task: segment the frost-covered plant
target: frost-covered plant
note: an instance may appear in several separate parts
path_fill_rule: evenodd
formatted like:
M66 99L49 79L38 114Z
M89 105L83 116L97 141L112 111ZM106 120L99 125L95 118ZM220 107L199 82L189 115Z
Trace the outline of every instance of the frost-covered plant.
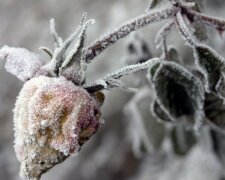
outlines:
M214 107L210 105L213 96L220 107L225 106L220 102L225 100L225 81L225 60L214 50L201 42L207 37L204 26L208 25L216 29L220 32L225 30L225 20L207 16L201 13L200 5L196 2L181 2L173 0L165 3L165 7L154 9L161 0L153 1L146 13L125 23L115 30L105 35L88 46L85 45L86 31L89 24L95 20L86 20L86 13L82 18L80 24L74 33L64 40L56 33L54 20L50 20L50 30L56 47L53 51L45 47L40 48L50 56L51 61L44 61L37 55L23 48L17 48L5 46L0 49L0 58L6 61L5 66L6 70L16 76L25 83L16 101L14 112L15 146L16 155L21 164L20 175L29 179L40 179L41 175L57 164L62 162L70 156L78 153L82 146L98 129L103 123L100 117L101 113L100 109L104 102L104 96L101 90L115 88L120 88L133 91L133 89L126 87L119 79L123 76L148 68L147 75L151 88L143 88L146 98L150 96L149 105L154 116L164 122L194 127L194 131L198 133L203 124L211 124L220 130L224 130L224 121L220 111L216 112ZM131 58L133 63L90 83L86 83L86 70L88 65L97 56L118 40L147 25L166 19L170 20L158 32L155 39L157 46L162 49L162 56L153 58L146 46L139 49ZM182 61L180 55L173 46L168 46L166 38L176 28L188 46L192 48L195 60L195 67L191 68ZM154 149L149 142L147 129L139 121L134 121L141 130L133 137L139 142L143 141L147 150ZM136 104L142 97L137 94L128 105L134 113L138 110ZM134 52L134 48L130 45L130 53ZM141 120L141 114L135 118Z

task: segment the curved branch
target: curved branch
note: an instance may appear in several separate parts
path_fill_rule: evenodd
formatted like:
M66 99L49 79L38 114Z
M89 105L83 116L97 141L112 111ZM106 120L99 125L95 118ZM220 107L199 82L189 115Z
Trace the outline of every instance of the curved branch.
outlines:
M142 15L125 23L118 28L112 32L103 36L103 37L89 45L84 51L84 57L88 63L110 46L119 40L125 37L134 31L144 27L149 24L157 22L162 20L167 19L174 17L177 12L180 9L174 6L171 6L163 9L158 9Z

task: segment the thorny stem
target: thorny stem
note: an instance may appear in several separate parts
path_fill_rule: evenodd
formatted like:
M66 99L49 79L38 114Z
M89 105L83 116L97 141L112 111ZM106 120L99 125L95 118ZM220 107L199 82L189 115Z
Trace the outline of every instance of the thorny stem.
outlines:
M172 6L164 9L158 9L152 12L149 12L145 14L139 16L132 20L125 23L118 28L112 32L103 36L103 37L89 45L89 46L85 48L84 53L84 59L89 63L98 55L101 53L110 46L119 40L125 37L134 31L144 27L149 24L161 21L167 19L175 17L175 16L179 10L183 16L184 15L188 18L190 22L198 21L215 28L220 31L221 31L225 30L225 20L208 16L201 13L199 13L191 9L188 5L180 3L177 1L171 0Z

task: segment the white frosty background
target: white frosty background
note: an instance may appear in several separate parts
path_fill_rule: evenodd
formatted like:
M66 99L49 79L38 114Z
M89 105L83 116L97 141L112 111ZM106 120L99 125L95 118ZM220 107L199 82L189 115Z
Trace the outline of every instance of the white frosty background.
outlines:
M169 161L162 156L150 157L142 159L136 159L131 152L130 145L126 139L126 124L123 120L122 108L129 98L131 94L118 90L114 90L107 94L107 98L103 108L103 117L105 120L105 125L83 148L78 157L72 158L57 166L43 176L43 180L68 180L72 179L81 180L116 180L135 179L146 180L203 180L207 179L212 180L220 180L221 169L215 158L212 154L203 154L203 159L198 159L198 155L203 153L197 146L184 162L178 159ZM4 45L24 47L32 51L40 53L43 57L48 58L37 49L42 45L52 47L52 40L49 34L49 19L53 17L56 21L56 26L60 35L65 38L69 33L73 31L78 23L83 12L87 12L89 18L96 18L96 23L90 26L88 32L88 42L91 42L107 31L117 26L130 18L143 13L149 3L147 0L58 0L0 0L0 47ZM18 175L19 169L19 164L16 159L13 147L13 130L12 111L16 97L22 85L15 77L9 74L4 70L2 61L0 63L0 119L1 123L0 130L0 179L15 180L19 179ZM123 40L116 45L110 48L96 59L94 63L89 66L88 73L92 80L123 65L122 58L126 53L125 45L127 41ZM220 15L225 17L223 1L207 0L209 3L207 10L211 15ZM141 32L145 33L146 40L151 44L157 25L143 29ZM218 43L214 47L224 55L225 42L218 38ZM199 169L191 172L190 164ZM183 169L184 173L181 174L179 168ZM126 78L131 83L132 79ZM211 166L206 163L211 161ZM178 45L182 43L179 40Z

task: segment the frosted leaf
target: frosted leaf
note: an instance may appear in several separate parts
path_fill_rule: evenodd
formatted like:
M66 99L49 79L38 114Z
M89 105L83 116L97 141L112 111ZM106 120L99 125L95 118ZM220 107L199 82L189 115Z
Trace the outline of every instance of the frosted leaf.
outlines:
M153 82L153 78L157 70L160 66L161 62L159 61L157 61L155 62L149 66L147 76L148 80L152 83Z
M181 66L173 62L162 62L155 72L152 79L154 87L157 97L157 101L163 110L166 110L175 120L183 116L189 116L193 117L196 131L203 124L204 114L203 110L204 100L204 89L199 79L198 79L192 74ZM150 71L151 73L151 68Z
M222 73L220 78L215 88L217 93L218 94L221 99L222 97L224 104L225 102L225 74L223 73Z
M223 57L222 57L216 52L213 49L206 45L205 45L200 44L195 47L194 48L194 54L196 62L196 63L200 68L204 74L205 77L207 82L206 87L207 90L210 91L215 92L216 90L216 86L221 76L222 70L224 70L225 66L225 61Z
M149 110L150 106L150 103L152 100L151 90L147 87L142 87L130 100L125 106L124 111L124 112L126 116L128 127L128 137L132 144L132 148L136 156L139 157L144 154L147 153L153 153L159 148L160 148L162 142L164 138L164 127L162 123L157 122L157 119L153 116Z
M85 34L87 26L88 25L84 26L80 34L79 34L77 42L73 48L73 50L67 56L59 70L59 74L62 76L66 77L68 79L73 81L77 84L81 84L85 81L86 71L86 64L82 56L84 45L84 44L86 33Z
M104 100L99 94L95 94L91 95L81 87L76 86L71 82L62 77L58 78L51 78L44 76L40 76L36 78L33 78L25 83L18 97L15 105L14 114L15 144L15 149L18 160L21 162L20 175L29 178L39 178L45 172L57 164L62 162L71 155L76 154L80 151L81 147L97 130L101 126L100 115L100 106Z
M160 120L164 121L165 122L173 122L174 120L172 116L171 118L171 115L167 112L168 111L162 108L164 107L161 107L157 101L156 99L151 105L151 110L152 114Z
M94 20L86 20L87 13L84 13L81 19L81 23L80 24L77 28L74 33L72 33L64 42L58 35L55 29L54 19L50 21L50 28L55 44L55 49L53 53L51 62L47 63L45 68L43 69L50 68L51 73L50 71L51 76L63 76L72 81L76 84L79 85L84 83L86 75L86 63L84 58L83 57L83 53L84 43L86 36L86 31L88 24L93 23L94 23ZM49 54L51 54L49 50L45 48L44 51L48 53Z
M50 22L50 32L52 36L55 43L55 46L56 48L62 46L63 41L61 37L60 38L57 32L56 33L55 23L54 19L51 19Z
M39 56L34 53L31 52L24 48L17 48L5 46L0 49L0 59L4 60L6 61L5 65L5 69L12 74L22 81L24 81L28 80L33 77L38 72L40 68L44 63L44 62Z
M203 86L206 84L206 80L204 76L204 72L203 74L201 70L200 71L198 67L193 67L195 68L191 68L190 70L192 73L193 74L201 81Z
M225 120L224 122L225 116L225 106L222 99L216 95L211 93L206 93L205 100L205 106L204 104L205 114L210 123L211 124L219 130L225 131Z

